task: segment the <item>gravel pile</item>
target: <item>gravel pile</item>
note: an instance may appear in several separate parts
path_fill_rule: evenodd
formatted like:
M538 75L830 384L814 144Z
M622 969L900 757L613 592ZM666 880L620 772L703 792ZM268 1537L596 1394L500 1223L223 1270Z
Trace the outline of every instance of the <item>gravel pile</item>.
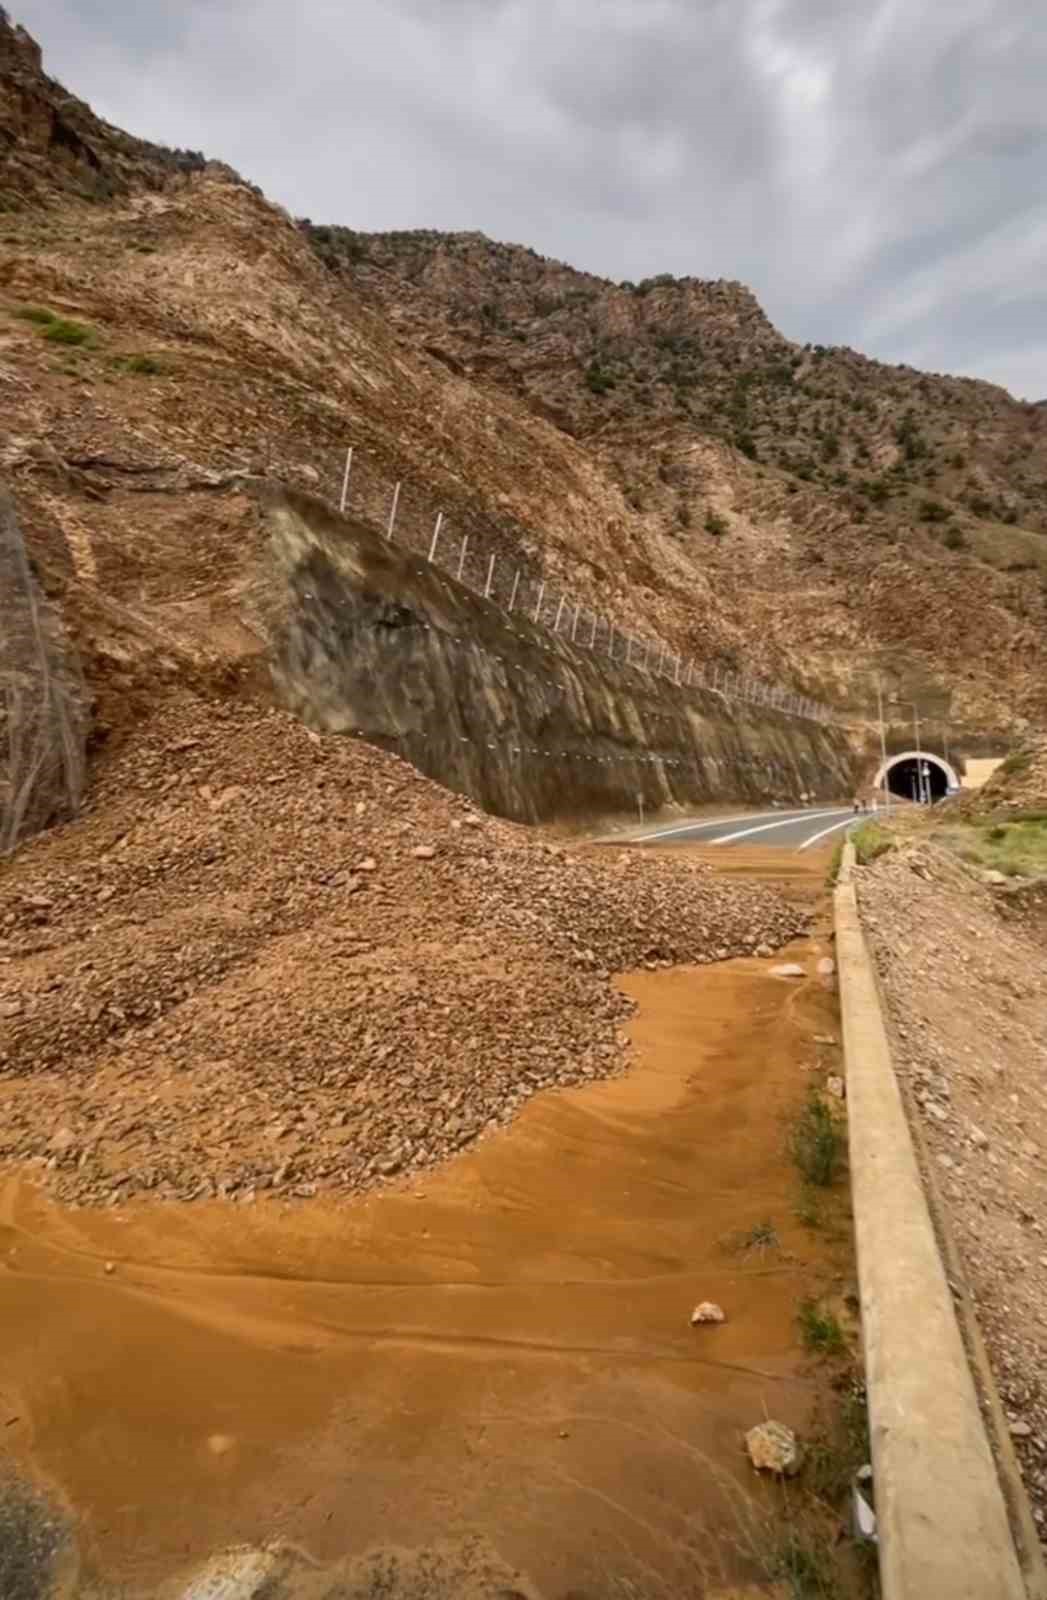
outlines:
M978 874L941 849L925 844L892 851L856 876L863 923L871 939L893 1026L895 1059L929 1150L935 1179L948 1209L1040 1530L1047 1541L1047 1242L1047 973L1042 952L1015 918L1012 889L988 887Z
M284 713L173 690L119 748L101 758L87 815L26 847L0 876L0 1160L34 1161L63 1198L112 1204L139 1192L184 1199L221 1193L249 1200L263 1190L309 1196L323 1186L355 1190L440 1160L508 1119L538 1089L618 1073L626 1058L619 1025L629 1008L610 976L637 965L718 959L785 942L801 930L802 914L764 888L716 881L706 869L627 851L566 851L517 826L485 817L393 756L357 742L312 734Z

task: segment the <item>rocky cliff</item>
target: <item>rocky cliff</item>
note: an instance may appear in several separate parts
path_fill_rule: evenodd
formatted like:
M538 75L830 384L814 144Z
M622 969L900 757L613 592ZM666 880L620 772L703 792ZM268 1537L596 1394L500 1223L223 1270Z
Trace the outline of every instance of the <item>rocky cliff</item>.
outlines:
M690 807L729 796L736 801L797 800L803 795L835 798L850 791L854 780L853 755L841 728L727 700L719 693L678 685L571 646L567 640L474 594L445 573L358 523L347 522L311 496L261 489L273 547L267 614L274 676L280 700L316 730L360 735L407 758L414 766L498 814L522 821L583 821L612 814L648 816L671 804Z

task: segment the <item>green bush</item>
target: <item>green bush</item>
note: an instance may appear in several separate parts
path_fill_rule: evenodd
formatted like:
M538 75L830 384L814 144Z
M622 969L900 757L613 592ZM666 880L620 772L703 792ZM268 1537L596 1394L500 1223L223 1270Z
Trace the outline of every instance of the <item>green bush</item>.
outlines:
M44 307L26 306L17 310L15 314L19 319L43 326L47 326L56 320L54 313Z
M723 537L729 530L729 524L726 518L710 509L706 515L704 523L705 530L714 537Z
M93 330L83 324L54 317L45 328L42 336L49 341L69 346L84 346L94 338Z
M951 510L940 503L932 500L922 500L919 511L920 520L929 523L942 523L948 521L952 514Z

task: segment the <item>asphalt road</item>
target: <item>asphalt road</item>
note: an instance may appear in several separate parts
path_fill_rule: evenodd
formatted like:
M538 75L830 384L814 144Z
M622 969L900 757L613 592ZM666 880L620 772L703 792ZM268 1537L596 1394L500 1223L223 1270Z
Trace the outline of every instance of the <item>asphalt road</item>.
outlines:
M855 818L851 807L825 805L789 811L777 810L747 814L731 813L719 818L706 817L646 831L633 836L634 842L656 843L662 846L695 843L741 849L748 845L800 850L833 845Z

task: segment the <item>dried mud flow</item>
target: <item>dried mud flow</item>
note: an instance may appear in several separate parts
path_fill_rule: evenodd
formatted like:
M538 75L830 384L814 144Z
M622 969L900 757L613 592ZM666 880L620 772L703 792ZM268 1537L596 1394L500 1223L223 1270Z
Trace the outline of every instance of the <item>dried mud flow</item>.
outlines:
M734 1551L738 1486L758 1494L739 1449L742 1430L769 1415L805 1427L818 1381L797 1345L796 1301L842 1269L833 1246L794 1221L795 1180L783 1153L786 1121L835 1028L836 996L815 977L818 941L801 940L786 948L813 976L790 986L757 957L630 975L620 986L639 1006L631 1023L633 1065L623 1077L535 1096L509 1127L437 1169L375 1194L334 1202L63 1208L23 1178L7 1178L0 1206L0 1320L4 1329L3 1439L21 1468L63 1496L78 1540L84 1595L182 1596L219 1550L268 1547L268 1595L587 1595L671 1593L700 1568L728 1582L748 1576ZM738 1235L767 1219L779 1230L779 1249L739 1250ZM691 1328L690 1309L702 1298L720 1302L729 1318L722 1328Z

